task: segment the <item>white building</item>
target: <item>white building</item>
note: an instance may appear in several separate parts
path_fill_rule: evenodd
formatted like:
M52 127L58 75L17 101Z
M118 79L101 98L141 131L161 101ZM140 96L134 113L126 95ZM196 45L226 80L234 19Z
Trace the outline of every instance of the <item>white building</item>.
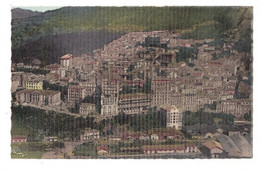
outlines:
M182 113L176 106L172 105L173 106L168 106L162 107L162 111L163 110L167 112L167 116L166 125L168 127L175 127L176 130L181 130L182 128Z
M91 130L92 129L88 130L84 130L84 133L80 135L80 137L81 141L85 141L89 140L98 139L100 138L100 134L98 130L93 130L95 129Z
M61 67L61 68L68 69L69 69L69 68L72 64L72 55L71 54L67 54L63 56L62 55L60 63Z
M151 136L151 140L159 140L159 136L156 134L152 134Z
M111 116L118 115L118 98L114 96L103 96L102 94L101 99L101 116L109 116L107 117Z

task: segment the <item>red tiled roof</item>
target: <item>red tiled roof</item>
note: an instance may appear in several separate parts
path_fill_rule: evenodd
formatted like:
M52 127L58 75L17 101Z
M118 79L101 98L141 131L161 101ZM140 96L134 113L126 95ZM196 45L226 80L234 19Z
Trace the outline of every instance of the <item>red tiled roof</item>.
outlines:
M124 152L131 152L132 151L133 152L141 150L138 148L140 147L123 147L119 149Z
M103 150L109 152L109 147L105 146L97 146L97 151Z
M181 144L177 145L146 145L142 146L142 149L145 151L160 151L175 150L185 150L185 146L184 144Z
M71 54L67 54L61 57L62 60L67 60L73 57L72 56Z
M213 140L211 141L209 141L203 144L203 145L209 149L218 148L222 150L224 150L221 144L220 143Z
M13 139L26 139L27 137L28 136L20 135L16 135L18 136L14 136L10 137Z

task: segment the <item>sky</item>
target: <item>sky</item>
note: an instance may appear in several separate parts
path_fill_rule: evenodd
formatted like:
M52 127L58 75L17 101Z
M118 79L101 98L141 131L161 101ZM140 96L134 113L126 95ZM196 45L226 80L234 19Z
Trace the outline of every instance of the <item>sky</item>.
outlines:
M17 8L25 9L34 11L43 12L50 10L52 10L57 9L63 7L61 6L13 6L12 9Z

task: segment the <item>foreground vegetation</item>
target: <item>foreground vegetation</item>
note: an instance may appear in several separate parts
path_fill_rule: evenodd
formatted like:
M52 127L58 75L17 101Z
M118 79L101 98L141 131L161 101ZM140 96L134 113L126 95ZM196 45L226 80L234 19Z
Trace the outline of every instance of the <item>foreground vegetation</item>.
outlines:
M199 124L203 124L210 125L214 124L214 119L217 118L221 119L221 123L218 124L225 125L230 125L230 126L234 124L234 116L230 114L220 113L213 113L205 112L202 110L198 110L197 112L185 111L183 114L183 125L185 126L189 126Z
M20 106L14 107L13 105L12 110L12 129L11 131L12 135L26 135L29 142L42 141L45 136L56 136L61 139L66 138L73 140L78 140L82 131L87 128L96 129L100 131L101 136L105 136L114 134L115 130L122 129L126 131L141 132L148 133L151 129L166 128L166 113L161 111L156 108L149 109L148 114L131 115L127 115L121 112L116 116L109 119L104 119L100 121L96 121L94 117L85 117L87 118L71 116L65 114L53 112L47 112L43 110L31 107L26 107ZM232 115L221 113L210 113L200 110L196 112L185 111L183 115L183 126L189 126L199 124L203 124L210 125L214 124L214 119L218 118L222 121L218 124L223 125L232 126L234 122L234 116Z
M30 159L40 159L44 153L48 150L56 148L60 148L64 147L64 144L55 142L56 143L46 142L22 142L24 143L19 143L11 144L11 158L15 158Z
M80 145L75 147L73 151L74 155L77 156L90 156L94 157L98 155L97 154L96 145L92 143L84 143Z

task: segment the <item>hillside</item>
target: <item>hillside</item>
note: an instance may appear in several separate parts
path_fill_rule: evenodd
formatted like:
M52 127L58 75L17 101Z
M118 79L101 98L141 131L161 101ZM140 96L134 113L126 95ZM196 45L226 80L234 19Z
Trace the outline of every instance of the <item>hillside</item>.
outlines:
M185 7L163 7L161 8L151 7L78 7L66 7L55 10L46 12L37 16L20 20L12 20L12 36L13 46L18 46L26 41L36 39L47 34L48 34L79 32L97 31L122 32L142 31L163 30L183 29L193 26L191 25L202 23L206 21L214 19L214 11L216 9L196 7L197 8Z
M19 62L30 63L33 59L38 58L45 64L49 64L53 63L58 62L61 56L68 53L75 55L86 54L91 54L93 50L100 48L114 40L120 37L124 33L118 33L120 32L113 33L105 31L97 31L93 32L82 32L66 33L62 33L54 35L49 35L43 36L36 40L30 41L24 44L19 47L12 50L12 62Z
M251 36L252 30L251 26L252 18L252 8L248 7L162 7L64 7L59 9L47 12L28 18L12 20L12 59L18 60L21 57L27 57L32 58L38 53L29 47L35 47L35 43L43 41L46 45L40 45L43 49L35 48L44 53L45 58L57 58L58 53L52 51L56 49L49 48L49 52L44 49L46 47L53 47L52 41L44 41L48 37L63 36L78 33L82 33L91 35L94 33L110 33L113 35L123 35L121 34L136 31L168 30L182 32L184 38L192 38L196 39L207 38L221 38L226 40L235 42L238 46L238 50L249 52L251 51ZM104 41L102 37L93 38L93 43L101 46L110 41ZM82 49L87 48L85 43L79 43L77 48ZM85 50L84 53L89 53L91 50ZM112 37L107 39L111 41L114 39ZM56 45L54 46L63 46L62 44ZM83 41L84 37L78 41ZM62 49L67 49L65 45ZM23 50L21 53L18 51Z
M19 8L16 8L11 10L12 16L13 21L15 19L19 19L26 18L34 16L41 14L41 12L36 12L29 10L27 10Z

